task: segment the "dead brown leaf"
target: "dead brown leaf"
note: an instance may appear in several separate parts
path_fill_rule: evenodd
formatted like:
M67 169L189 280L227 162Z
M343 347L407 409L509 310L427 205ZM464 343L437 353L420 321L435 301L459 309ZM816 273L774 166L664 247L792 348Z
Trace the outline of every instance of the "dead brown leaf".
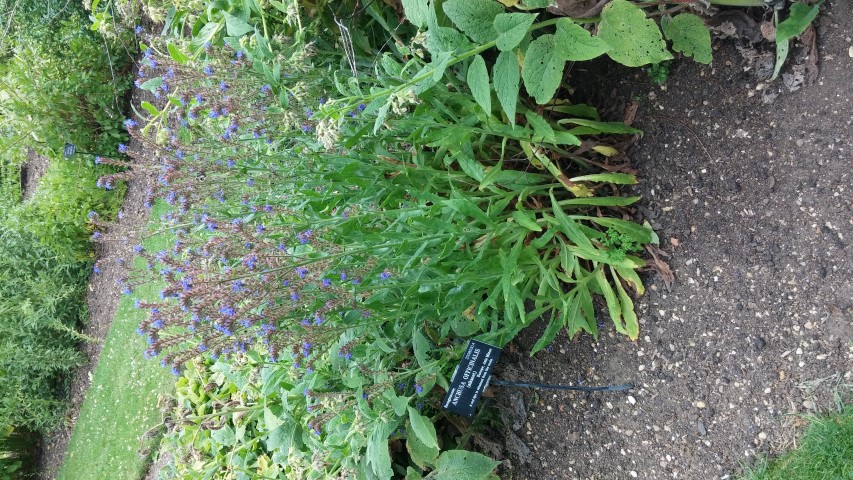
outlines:
M648 263L647 267L657 271L661 276L667 289L670 289L675 278L674 274L668 264L659 257L664 256L669 256L655 245L646 245L646 250L652 257L652 261Z
M635 120L637 112L639 107L639 103L633 100L626 106L623 117L623 123L629 126L631 126Z

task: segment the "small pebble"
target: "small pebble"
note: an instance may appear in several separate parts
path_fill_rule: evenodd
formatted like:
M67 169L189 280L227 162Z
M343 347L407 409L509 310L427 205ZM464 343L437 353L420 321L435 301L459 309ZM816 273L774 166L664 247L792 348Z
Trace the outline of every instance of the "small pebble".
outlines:
M700 400L696 402L696 407L700 409L705 408L706 405L705 402Z

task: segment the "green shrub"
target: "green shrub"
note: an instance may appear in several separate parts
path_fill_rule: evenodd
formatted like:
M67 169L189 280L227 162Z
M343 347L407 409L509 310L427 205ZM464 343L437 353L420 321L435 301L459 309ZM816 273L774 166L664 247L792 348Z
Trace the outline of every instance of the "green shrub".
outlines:
M126 137L121 125L127 104L125 94L130 86L128 75L131 51L119 39L109 40L88 28L87 14L79 2L56 2L52 0L34 2L10 2L5 8L17 12L10 20L12 53L0 65L0 117L3 121L0 148L3 157L20 155L20 151L28 146L43 154L59 154L66 142L75 143L81 151L112 152Z
M88 264L73 261L43 245L32 237L3 227L0 234L0 335L0 425L14 425L40 431L48 430L59 421L65 402L63 398L67 373L82 361L75 344L82 338L75 330L86 317L83 294L88 273Z
M125 188L124 184L117 184L114 190L106 190L97 186L98 179L103 175L114 172L116 168L105 165L95 165L91 158L78 155L73 159L53 158L47 171L41 179L33 197L10 210L5 221L6 225L27 232L59 254L82 260L90 257L92 252L90 238L92 233L88 217L90 212L95 211L103 218L110 219L114 218L120 206Z

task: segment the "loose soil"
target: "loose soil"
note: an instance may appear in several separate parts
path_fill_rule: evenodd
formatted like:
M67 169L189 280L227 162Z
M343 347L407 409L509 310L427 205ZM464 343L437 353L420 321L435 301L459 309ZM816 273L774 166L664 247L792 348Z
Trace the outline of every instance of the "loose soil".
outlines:
M586 336L570 340L561 334L549 349L531 358L528 353L545 324L524 333L502 359L501 379L584 385L636 384L631 392L583 393L496 388L496 399L506 423L504 446L476 437L475 444L489 452L509 451L502 478L623 479L728 479L761 456L795 447L806 414L831 411L839 400L850 402L853 379L853 260L853 42L853 4L836 0L822 16L818 30L820 74L816 83L794 93L784 92L769 105L762 102L767 90L780 88L782 78L762 91L732 42L721 45L709 67L685 61L675 63L665 89L651 85L643 72L615 68L572 71L570 85L582 84L571 98L597 105L627 105L638 99L640 107L634 124L646 132L630 154L641 181L637 193L643 196L636 218L648 219L657 231L676 280L669 289L658 273L646 273L647 293L635 302L641 325L640 339L633 343L606 326L598 341Z

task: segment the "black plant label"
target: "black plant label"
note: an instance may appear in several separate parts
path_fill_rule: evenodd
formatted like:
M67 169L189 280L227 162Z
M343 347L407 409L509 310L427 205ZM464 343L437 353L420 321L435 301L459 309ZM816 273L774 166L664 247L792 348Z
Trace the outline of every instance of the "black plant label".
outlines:
M478 402L490 380L492 371L502 351L497 347L471 339L460 362L455 369L450 381L450 388L443 401L442 406L445 410L467 417L473 417Z

